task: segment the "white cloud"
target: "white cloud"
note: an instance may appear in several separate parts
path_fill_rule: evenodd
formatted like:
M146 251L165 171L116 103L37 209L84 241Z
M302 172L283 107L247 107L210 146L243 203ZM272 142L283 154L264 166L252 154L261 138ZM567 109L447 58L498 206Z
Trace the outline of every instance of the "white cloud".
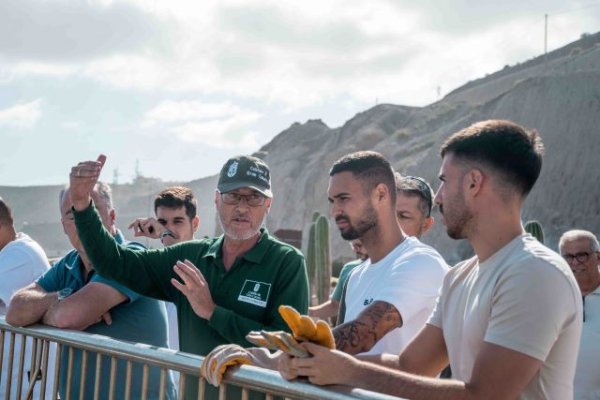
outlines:
M208 103L197 101L165 101L160 104L146 113L142 127L150 127L160 123L168 123L195 120L200 120L226 118L236 115L241 115L251 116L254 121L260 115L245 110L230 102Z
M196 101L164 101L146 113L140 126L145 129L160 128L167 129L175 133L180 140L191 143L200 143L218 148L257 147L257 133L250 127L263 116L255 111L241 107L228 101L211 103Z
M42 112L41 111L42 99L37 99L28 103L18 104L0 111L0 126L1 126L23 129L33 128L41 116Z

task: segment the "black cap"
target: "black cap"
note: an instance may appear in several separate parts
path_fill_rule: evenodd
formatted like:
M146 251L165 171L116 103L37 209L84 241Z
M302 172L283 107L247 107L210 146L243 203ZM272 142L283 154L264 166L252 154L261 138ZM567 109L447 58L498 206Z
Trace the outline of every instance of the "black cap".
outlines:
M258 191L267 197L272 198L270 174L269 168L265 162L258 158L250 156L237 156L228 160L224 165L220 173L217 188L219 192L224 193L232 191L241 188L250 188Z

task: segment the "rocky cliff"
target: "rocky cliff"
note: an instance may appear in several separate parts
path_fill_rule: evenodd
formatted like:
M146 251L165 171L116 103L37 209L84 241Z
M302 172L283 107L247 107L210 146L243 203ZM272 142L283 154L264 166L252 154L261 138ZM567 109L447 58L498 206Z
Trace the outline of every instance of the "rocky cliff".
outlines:
M340 127L330 128L319 120L311 120L303 124L295 123L256 152L271 166L275 199L268 221L269 230L288 229L307 230L314 210L325 214L329 211L326 194L329 167L337 159L347 153L359 150L377 150L391 160L395 168L402 173L423 176L437 188L436 178L440 163L438 152L441 143L451 134L475 121L492 118L509 119L540 132L547 148L541 177L525 204L523 219L537 219L543 223L549 247L554 247L562 231L576 227L600 233L600 169L597 161L600 148L600 32L543 56L509 67L480 79L474 80L455 90L440 101L425 107L410 107L387 104L378 105L355 116ZM57 196L59 187L0 188L0 195L13 205L17 219L17 227L29 232L47 248L50 255L59 254L68 247L59 223ZM152 196L168 184L159 181L142 180L132 185L118 185L114 188L121 229L134 217L152 214ZM213 235L216 227L213 201L216 175L187 183L198 196L201 221L200 235ZM423 240L437 247L451 264L471 254L467 244L448 239L440 223ZM332 229L332 247L335 258L350 257L349 247L342 242L334 225Z

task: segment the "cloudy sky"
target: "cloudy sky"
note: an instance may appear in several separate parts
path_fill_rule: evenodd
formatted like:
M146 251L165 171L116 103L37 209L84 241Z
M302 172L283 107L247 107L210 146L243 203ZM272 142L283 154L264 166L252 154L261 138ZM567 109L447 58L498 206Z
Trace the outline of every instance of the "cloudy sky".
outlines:
M255 151L290 124L320 118L332 128L379 102L419 106L427 105L460 85L502 68L531 58L543 52L544 13L549 14L549 51L600 29L600 2L592 0L471 1L463 0L362 0L226 0L222 1L0 0L0 184L21 186L65 183L71 166L79 160L95 158L100 152L108 155L104 180L132 181L137 167L140 174L170 180L186 181L216 173L228 156Z

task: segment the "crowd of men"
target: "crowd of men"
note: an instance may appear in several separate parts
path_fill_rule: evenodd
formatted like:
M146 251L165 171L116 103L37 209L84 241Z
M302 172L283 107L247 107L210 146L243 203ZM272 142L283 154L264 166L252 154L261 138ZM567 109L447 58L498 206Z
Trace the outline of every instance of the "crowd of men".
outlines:
M74 249L50 267L42 248L25 234L16 232L10 207L0 197L0 312L12 326L25 326L37 323L109 336L121 340L171 348L204 356L222 344L242 348L258 366L278 370L285 379L307 378L316 385L343 384L412 399L600 399L600 374L596 368L600 353L600 246L594 233L577 229L563 233L556 253L524 232L521 217L523 205L542 169L543 145L539 134L508 121L490 120L476 123L450 136L442 146L438 193L421 177L399 175L383 155L369 150L344 155L331 166L326 197L341 237L351 243L358 259L345 265L329 302L309 307L309 287L303 253L271 235L264 226L273 200L270 171L264 160L249 156L237 156L224 163L213 198L223 233L220 237L193 240L200 222L195 196L187 187L169 187L155 196L154 217L141 217L128 224L135 237L159 239L164 247L150 250L136 242L127 242L115 225L116 217L110 187L98 180L107 157L81 162L71 168L68 185L59 195L60 222ZM311 356L303 358L253 347L246 339L248 332L290 330L277 309L284 304L315 318L337 317L333 331L335 351L306 341L302 345ZM58 375L61 399L84 392L84 398L93 398L98 366L101 370L100 398L108 398L110 359L102 362L64 346ZM476 255L450 268L435 249L419 240L434 226L432 210L437 205L449 238L467 240ZM130 398L141 398L143 366L132 363ZM149 368L147 398L160 398L160 368ZM177 399L177 376L167 375L165 399ZM196 398L198 380L185 379L185 398ZM129 387L123 373L114 382L117 399ZM207 386L204 398L219 398L218 390ZM230 386L225 397L238 398L242 394ZM67 376L68 361L74 371L86 371Z

